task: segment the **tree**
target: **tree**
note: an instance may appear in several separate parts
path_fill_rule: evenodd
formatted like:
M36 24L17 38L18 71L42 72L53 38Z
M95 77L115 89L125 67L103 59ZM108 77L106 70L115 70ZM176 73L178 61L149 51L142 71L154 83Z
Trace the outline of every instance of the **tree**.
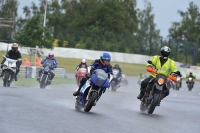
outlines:
M38 14L37 14L31 18L32 19L27 20L26 24L22 29L17 32L15 40L18 43L22 46L33 47L37 46L36 45L40 47L51 48L53 47L53 39L50 32L46 29L48 28L43 27L41 23L41 16Z
M16 0L0 0L0 32L1 30L0 35L0 40L3 41L10 42L13 38L13 37L15 34L15 30L16 26L15 23L15 19L17 16L18 5L18 1Z
M148 55L152 55L157 54L157 48L159 47L160 41L160 35L159 37L160 31L156 29L156 24L154 22L154 14L152 14L153 6L152 8L151 3L145 0L145 9L143 10L139 10L138 13L138 31L136 35L137 35L140 47L139 53L141 54L145 54L148 50Z
M195 65L196 65L196 61L197 51L198 50L197 45L197 43L199 48L200 46L199 42L200 38L200 35L198 34L200 31L200 14L198 6L196 5L192 2L190 2L187 11L181 11L179 10L178 12L180 15L182 19L180 22L173 22L171 27L169 30L169 36L173 38L175 40L176 44L176 52L178 51L178 45L183 45L180 47L184 49L185 64L186 63L188 63L188 57L192 56L193 60L192 64ZM176 53L176 60L178 58ZM200 62L200 58L198 58L199 60Z

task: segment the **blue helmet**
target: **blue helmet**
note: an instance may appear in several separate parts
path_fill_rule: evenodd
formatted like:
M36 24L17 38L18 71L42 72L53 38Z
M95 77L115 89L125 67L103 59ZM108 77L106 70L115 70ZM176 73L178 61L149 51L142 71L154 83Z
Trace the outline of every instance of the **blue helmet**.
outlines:
M111 58L110 54L106 52L105 52L100 56L100 60L103 62L100 62L104 65L106 64L102 63L106 60L110 62Z

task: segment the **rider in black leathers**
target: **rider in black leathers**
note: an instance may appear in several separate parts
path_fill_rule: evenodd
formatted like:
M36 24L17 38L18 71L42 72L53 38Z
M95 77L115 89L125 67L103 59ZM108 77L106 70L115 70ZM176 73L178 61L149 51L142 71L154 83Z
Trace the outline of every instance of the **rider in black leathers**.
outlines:
M20 51L18 49L18 44L17 43L13 43L11 47L13 48L7 52L6 57L14 60L17 60L22 58ZM17 74L19 73L21 64L22 64L22 61L17 61L16 65L17 69L15 75L14 76L16 82L17 80ZM1 70L3 67L3 65L6 60L5 57L1 63ZM4 76L3 75L3 72L1 72L0 77Z

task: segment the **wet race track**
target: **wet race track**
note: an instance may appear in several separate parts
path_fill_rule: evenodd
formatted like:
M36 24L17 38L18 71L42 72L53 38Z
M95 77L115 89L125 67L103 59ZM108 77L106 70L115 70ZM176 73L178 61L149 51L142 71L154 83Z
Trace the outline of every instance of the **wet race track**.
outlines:
M24 88L20 87L12 87L8 88L0 87L0 133L79 133L77 132L86 133L163 133L200 133L200 83L196 82L193 91L189 92L186 87L185 81L183 81L183 88L179 91L171 90L170 95L163 100L160 107L157 107L152 115L148 115L147 113L142 113L139 108L141 102L136 98L139 92L139 85L136 83L138 78L128 77L129 82L128 86L122 86L115 92L111 92L111 90L107 90L88 114L82 111L77 111L74 106L75 102L75 98L72 94L77 87L75 84L66 84L49 86L45 89L41 89L37 87Z

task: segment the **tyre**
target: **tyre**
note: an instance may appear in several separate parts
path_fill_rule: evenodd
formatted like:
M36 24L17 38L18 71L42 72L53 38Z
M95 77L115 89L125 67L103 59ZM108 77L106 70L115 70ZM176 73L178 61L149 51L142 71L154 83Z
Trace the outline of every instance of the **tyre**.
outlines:
M98 93L94 91L90 94L89 99L86 103L84 109L85 112L89 112L93 106L96 99L97 99L98 95Z
M40 82L40 88L45 89L46 85L45 81L46 79L46 77L42 76L42 80Z
M148 114L152 114L154 111L156 106L160 99L160 94L158 93L154 93L153 98L148 108Z
M147 110L147 106L143 104L145 103L141 102L140 106L140 110L143 112L145 112Z
M9 87L10 86L9 83L9 79L8 81L10 74L9 72L5 72L3 82L3 86L5 87Z

